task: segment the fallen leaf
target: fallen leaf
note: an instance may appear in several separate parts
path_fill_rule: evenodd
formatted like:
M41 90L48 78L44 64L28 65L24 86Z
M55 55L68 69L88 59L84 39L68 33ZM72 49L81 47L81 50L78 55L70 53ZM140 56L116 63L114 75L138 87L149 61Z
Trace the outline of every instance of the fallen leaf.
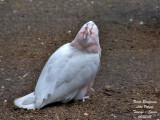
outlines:
M115 69L118 70L119 70L120 67L118 66L117 65Z
M105 63L107 62L102 62L103 65L107 64Z
M110 8L112 7L112 4L109 4L107 5L109 9Z

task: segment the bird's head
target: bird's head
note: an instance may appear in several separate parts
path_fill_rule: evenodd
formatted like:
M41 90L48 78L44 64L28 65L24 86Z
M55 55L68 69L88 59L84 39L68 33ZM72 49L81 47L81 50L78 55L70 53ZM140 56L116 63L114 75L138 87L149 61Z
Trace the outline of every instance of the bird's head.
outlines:
M97 53L101 54L101 48L99 42L99 32L98 28L94 22L92 21L90 21L88 22L82 26L82 27L75 38L71 43L71 46L73 46L79 49L85 50L90 53Z

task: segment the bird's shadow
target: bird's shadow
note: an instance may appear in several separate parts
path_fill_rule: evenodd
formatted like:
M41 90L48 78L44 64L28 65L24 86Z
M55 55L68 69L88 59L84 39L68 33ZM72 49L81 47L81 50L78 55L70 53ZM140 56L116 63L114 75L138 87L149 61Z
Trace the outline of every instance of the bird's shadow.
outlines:
M70 101L66 103L59 102L51 103L41 108L42 109L53 107L53 106L56 107L62 106L63 105L70 106L74 105L72 104L76 102L73 100Z

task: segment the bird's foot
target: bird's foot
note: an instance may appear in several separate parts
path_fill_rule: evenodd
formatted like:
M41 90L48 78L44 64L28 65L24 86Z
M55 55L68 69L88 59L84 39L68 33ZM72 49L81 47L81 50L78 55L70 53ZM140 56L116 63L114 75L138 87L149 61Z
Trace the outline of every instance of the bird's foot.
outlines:
M89 99L89 96L84 96L83 98L83 102L85 102L85 99Z

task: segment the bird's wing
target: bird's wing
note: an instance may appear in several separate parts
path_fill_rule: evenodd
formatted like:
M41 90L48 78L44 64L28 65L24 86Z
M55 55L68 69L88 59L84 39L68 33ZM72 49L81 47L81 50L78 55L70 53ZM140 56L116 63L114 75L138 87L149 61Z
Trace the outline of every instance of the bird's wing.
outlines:
M97 73L100 59L98 54L92 55L86 55L80 56L71 60L64 69L63 69L59 78L56 85L56 89L54 95L55 99L57 99L61 101L63 98L71 93L72 93L76 90L81 88L91 83L92 81L95 77Z
M61 47L54 53L53 53L47 62L42 71L38 80L34 93L37 95L42 91L47 89L50 84L53 84L53 88L52 89L56 88L54 86L56 82L56 78L57 79L59 74L61 70L65 65L65 62L67 59L65 55L67 51L69 44L70 43L66 44ZM43 98L47 98L47 96L43 96ZM62 58L63 56L63 60ZM50 80L52 81L49 81Z

